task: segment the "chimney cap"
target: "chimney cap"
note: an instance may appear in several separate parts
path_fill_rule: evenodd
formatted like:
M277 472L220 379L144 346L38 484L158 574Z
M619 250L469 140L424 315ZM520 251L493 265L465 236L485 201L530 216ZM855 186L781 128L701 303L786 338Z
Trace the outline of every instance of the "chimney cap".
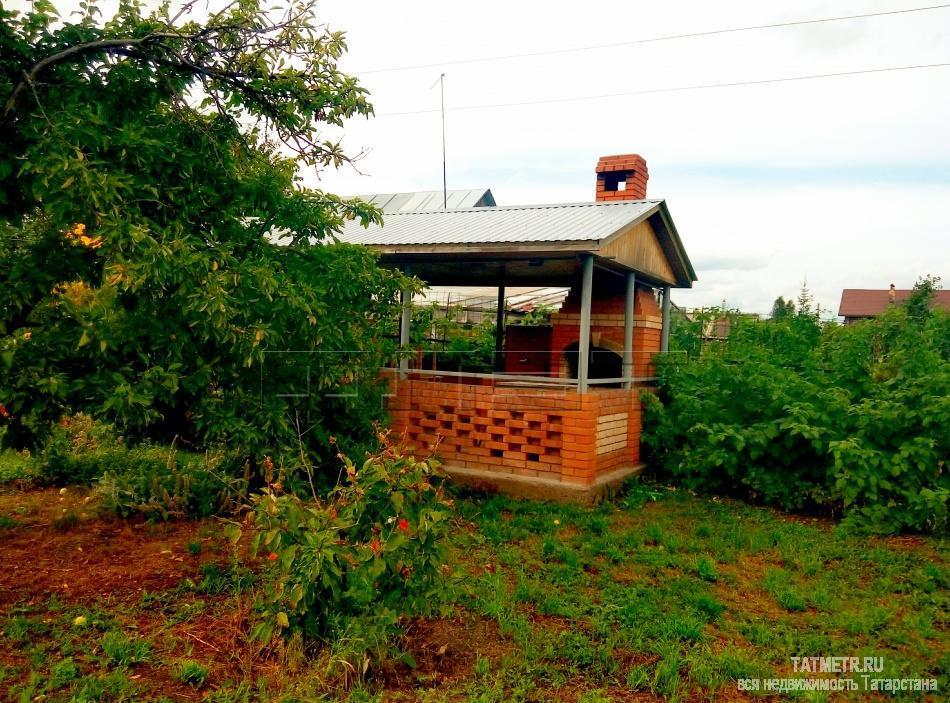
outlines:
M648 172L646 160L640 154L619 154L615 155L600 156L594 172L599 173L614 171L619 171L636 170L646 173Z

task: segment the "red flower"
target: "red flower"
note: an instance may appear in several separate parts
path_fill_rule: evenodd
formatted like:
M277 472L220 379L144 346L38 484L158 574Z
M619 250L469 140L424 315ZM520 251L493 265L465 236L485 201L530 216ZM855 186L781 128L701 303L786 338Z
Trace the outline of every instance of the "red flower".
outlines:
M400 518L397 523L397 528L401 531L405 532L409 530L409 524L408 520L404 518Z
M373 538L370 543L370 546L374 554L380 554L382 547L381 543L377 538Z
M271 552L267 555L267 559L270 561L274 561L278 559L278 554L274 553L275 552Z
M10 416L9 412L4 404L0 403L0 418L9 418Z

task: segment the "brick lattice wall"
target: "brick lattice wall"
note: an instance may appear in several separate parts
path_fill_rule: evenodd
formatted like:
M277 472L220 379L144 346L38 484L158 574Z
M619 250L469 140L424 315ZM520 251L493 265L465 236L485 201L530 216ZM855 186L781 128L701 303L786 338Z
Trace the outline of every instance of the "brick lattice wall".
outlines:
M412 377L394 380L390 409L393 429L406 437L417 455L426 456L437 445L437 454L446 466L474 469L588 485L600 475L621 467L638 465L641 423L640 404L636 390L600 389L581 395L574 391L542 390L504 387L477 383L458 383ZM613 415L611 442L598 448L598 418ZM616 416L627 415L626 443L617 442Z

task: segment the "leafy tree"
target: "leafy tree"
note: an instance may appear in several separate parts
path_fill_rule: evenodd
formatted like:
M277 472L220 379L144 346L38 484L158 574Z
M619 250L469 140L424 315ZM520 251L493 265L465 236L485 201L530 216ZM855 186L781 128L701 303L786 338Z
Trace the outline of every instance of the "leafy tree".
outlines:
M795 313L795 303L791 300L786 301L781 295L774 301L770 317L774 320L780 320L788 318Z
M377 267L373 255L360 247L328 245L345 220L377 221L381 215L367 204L302 187L302 170L342 166L350 160L338 143L321 138L321 128L373 113L363 88L336 68L345 39L319 25L312 0L292 0L280 10L268 10L257 0L230 3L198 20L194 1L174 11L167 3L149 13L140 2L124 0L113 17L101 22L97 7L83 3L80 18L61 21L51 3L40 0L25 14L3 10L0 37L0 105L4 138L0 161L0 391L14 444L36 443L62 413L83 409L113 422L132 437L177 438L185 447L227 442L261 453L291 445L299 431L313 447L323 445L331 432L358 440L380 408L375 373L383 352L374 328L392 315L402 278ZM293 357L270 353L279 350L304 352ZM285 397L309 394L309 403ZM285 247L272 244L278 232Z
M940 277L929 275L920 279L915 285L911 295L905 303L909 316L916 320L924 320L931 316L931 308L937 291L941 289L940 281Z

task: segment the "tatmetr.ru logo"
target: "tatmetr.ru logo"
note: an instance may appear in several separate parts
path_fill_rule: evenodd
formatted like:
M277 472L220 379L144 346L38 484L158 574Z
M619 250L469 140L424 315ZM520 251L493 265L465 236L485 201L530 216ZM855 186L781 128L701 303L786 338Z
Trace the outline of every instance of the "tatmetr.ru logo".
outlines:
M823 657L813 656L811 657L791 657L794 672L799 673L881 673L884 669L884 657Z

